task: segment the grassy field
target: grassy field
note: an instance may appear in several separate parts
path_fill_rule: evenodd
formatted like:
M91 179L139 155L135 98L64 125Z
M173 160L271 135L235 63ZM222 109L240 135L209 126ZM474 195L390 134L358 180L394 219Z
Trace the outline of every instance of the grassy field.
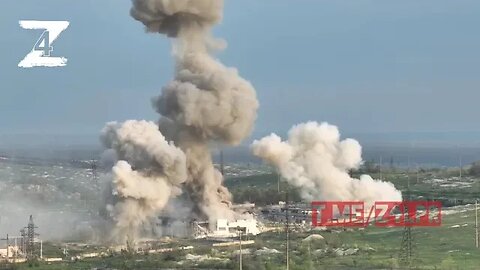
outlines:
M418 269L479 269L480 265L480 249L475 249L474 234L474 211L470 211L463 213L459 213L445 216L441 227L412 228L413 248L413 266ZM367 253L367 256L354 256L357 265L365 267L389 267L384 262L388 262L396 266L401 265L398 259L404 228L384 228L370 227L363 231L347 232L339 234L342 243L359 247L366 246L372 247L376 251ZM342 260L326 257L323 264L335 266L344 263L348 263L348 259ZM467 223L467 227L452 228L453 225L463 225Z
M412 263L410 268L399 259L404 228L383 228L371 226L364 229L344 230L340 228L326 231L294 232L290 234L290 269L443 269L480 269L480 249L475 249L474 236L474 212L471 206L469 209L444 216L442 227L412 228L413 244L413 252ZM89 259L82 261L67 263L53 263L49 265L42 263L38 265L19 264L16 269L90 269L96 267L109 267L117 269L165 269L169 268L186 269L238 269L238 260L230 255L235 249L230 248L214 249L200 242L185 242L195 245L195 249L188 252L195 254L206 254L226 261L222 262L212 260L199 263L186 262L180 266L177 262L185 259L186 251L151 255L120 255L99 259ZM285 269L285 235L283 231L262 234L254 238L257 244L245 248L249 248L253 251L265 247L278 250L280 253L269 255L244 255L244 269ZM301 241L313 233L322 235L325 239L311 242ZM357 254L341 256L335 253L337 249L343 250L352 249L358 249ZM461 225L457 229L454 225Z
M383 228L371 226L362 230L357 229L349 231L322 231L317 233L325 237L325 242L307 246L302 239L306 238L312 232L291 234L291 243L293 250L291 258L295 269L410 269L400 259L402 238L404 233L404 228ZM475 249L474 226L474 210L470 210L463 212L444 216L442 227L412 228L413 249L411 269L480 269L480 249ZM285 247L284 233L270 234L261 235L263 243L267 246L276 247L283 251ZM358 249L358 254L347 256L338 256L333 251L338 248L345 250L349 248ZM319 255L318 250L327 250ZM451 227L460 224L459 228Z

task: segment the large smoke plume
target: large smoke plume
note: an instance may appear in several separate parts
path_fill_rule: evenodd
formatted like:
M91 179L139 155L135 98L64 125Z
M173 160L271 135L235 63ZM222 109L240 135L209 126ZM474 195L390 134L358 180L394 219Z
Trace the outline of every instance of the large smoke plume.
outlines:
M359 179L353 178L349 175L349 171L358 168L362 162L360 145L356 140L350 139L340 140L340 134L337 127L326 123L310 122L294 126L288 133L288 140L282 141L280 137L274 134L253 142L252 149L254 154L274 166L289 183L300 189L302 198L309 201L318 200L363 201L368 204L378 201L400 201L402 197L400 192L391 183L375 180L368 175L362 175Z
M156 124L151 122L130 120L122 124L114 123L108 123L102 132L102 140L105 146L116 151L118 161L113 168L113 193L116 197L113 205L109 206L110 213L117 225L114 231L114 236L120 239L127 237L135 238L139 227L155 217L165 206L170 198L181 194L180 185L186 180L186 158L183 151L166 141L164 136L160 133Z
M144 24L148 32L158 32L173 38L173 52L176 62L175 79L162 89L162 94L152 100L154 108L162 116L157 125L152 123L131 121L121 124L108 124L104 130L102 138L105 146L115 150L118 161L113 170L116 201L110 211L117 225L117 234L121 236L138 232L140 226L160 212L165 206L170 198L178 195L182 189L186 191L189 199L193 204L193 213L200 218L207 218L211 221L220 218L233 219L237 214L231 210L231 194L223 185L223 176L213 166L209 145L216 144L238 145L251 131L255 120L258 103L254 89L250 83L239 76L236 69L225 67L212 56L212 52L225 47L225 42L214 39L211 35L211 28L222 20L223 0L133 0L131 16Z

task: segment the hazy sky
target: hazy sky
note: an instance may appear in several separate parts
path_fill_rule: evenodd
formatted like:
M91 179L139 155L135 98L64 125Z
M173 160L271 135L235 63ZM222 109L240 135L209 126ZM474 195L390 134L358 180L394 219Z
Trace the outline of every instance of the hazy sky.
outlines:
M217 56L228 65L237 67L242 75L253 83L257 90L261 106L254 136L258 137L272 131L283 133L293 124L308 120L327 121L337 125L346 133L469 131L479 132L480 68L480 0L380 0L376 1L358 0L226 0L225 19L215 30L217 36L225 38L229 44L228 49ZM171 79L173 66L170 54L170 41L159 35L145 34L142 25L129 17L130 0L2 0L0 11L0 134L97 134L106 121L132 119L158 119L150 105L150 98L159 93L162 86ZM69 60L67 67L22 69L17 67L18 62L30 51L41 32L21 29L17 22L24 19L39 20L69 20L71 24L55 43L53 56L66 56Z

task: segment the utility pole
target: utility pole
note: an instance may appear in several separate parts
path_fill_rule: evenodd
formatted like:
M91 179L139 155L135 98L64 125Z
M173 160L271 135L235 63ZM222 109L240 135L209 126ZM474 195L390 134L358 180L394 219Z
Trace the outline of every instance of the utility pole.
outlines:
M478 200L476 200L475 203L475 240L476 248L479 248L479 237L478 220Z
M460 153L459 160L459 177L461 181L462 175L462 157Z
M417 163L416 170L416 184L420 183L419 182L419 168Z
M243 261L242 256L242 231L240 227L237 227L237 230L239 234L239 270L243 270L242 261Z
M280 193L280 184L281 176L279 172L277 172L277 192Z
M380 176L380 180L384 180L382 178L382 162L383 164L382 156L380 156L379 169Z
M18 250L17 239L19 237L15 237L14 240L14 244L16 248L14 258L14 263L16 263L17 258L18 254Z
M285 232L286 230L286 270L289 270L289 212L289 206L288 189L286 192L285 208L286 222Z

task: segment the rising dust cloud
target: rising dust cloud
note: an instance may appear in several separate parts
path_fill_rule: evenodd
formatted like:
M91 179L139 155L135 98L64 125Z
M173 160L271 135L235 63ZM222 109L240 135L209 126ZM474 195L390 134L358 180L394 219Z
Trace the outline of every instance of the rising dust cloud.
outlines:
M280 172L281 176L294 186L300 189L302 198L308 201L317 200L356 201L362 201L370 205L376 201L402 201L402 195L391 183L375 180L370 175L362 175L359 179L353 178L348 174L351 169L358 169L362 162L360 144L354 139L340 140L340 134L337 127L326 123L309 122L295 126L288 132L288 139L284 142L277 134L272 134L259 140L254 141L251 147L254 154L272 165Z
M223 176L213 166L210 150L212 144L238 145L252 130L258 106L255 90L249 82L240 77L236 69L227 67L215 59L212 53L226 46L226 42L212 38L211 28L222 20L223 0L134 0L131 12L132 17L144 24L148 32L164 34L173 38L173 56L176 62L175 78L163 88L161 94L152 100L153 107L162 116L157 124L143 121L128 121L122 124L109 122L102 133L102 141L106 147L115 150L118 160L113 169L113 185L115 200L109 207L110 214L115 223L114 238L121 241L128 237L135 238L144 223L153 218L167 205L168 201L184 191L192 204L192 213L195 217L214 221L219 218L233 219L238 215L231 209L232 197L230 193L223 185Z

